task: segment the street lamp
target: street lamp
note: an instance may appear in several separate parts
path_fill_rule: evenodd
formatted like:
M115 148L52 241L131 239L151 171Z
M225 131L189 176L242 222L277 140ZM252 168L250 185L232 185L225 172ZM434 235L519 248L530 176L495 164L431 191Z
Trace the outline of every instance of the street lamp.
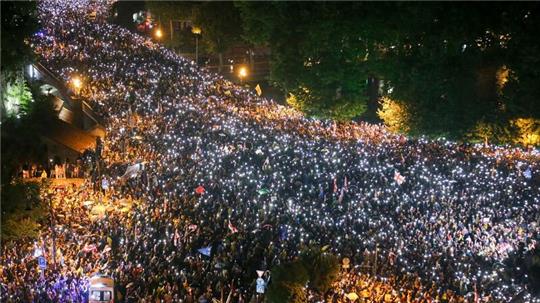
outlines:
M238 75L241 81L242 84L244 79L246 76L247 78L248 72L248 71L246 67L242 66L242 68L241 66L238 72Z
M194 35L195 35L196 41L195 57L195 61L197 65L198 63L198 41L199 35L200 35L202 31L200 27L194 26L191 30Z
M78 75L73 75L69 82L74 94L70 97L73 101L73 107L74 119L73 123L81 127L84 125L83 118L82 120L83 114L83 104L82 106L83 101L79 99L81 91L84 85L83 78Z
M157 28L155 32L155 36L157 39L161 39L163 35L163 33L161 29L159 28Z
M72 87L73 87L76 94L80 94L79 93L83 85L83 83L82 79L78 76L73 76L70 82L71 82Z

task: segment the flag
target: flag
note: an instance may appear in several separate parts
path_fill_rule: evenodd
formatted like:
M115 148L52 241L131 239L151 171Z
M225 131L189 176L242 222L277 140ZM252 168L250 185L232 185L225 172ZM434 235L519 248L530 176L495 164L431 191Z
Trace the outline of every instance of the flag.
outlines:
M180 238L180 234L179 234L177 229L176 228L173 236L173 242L175 246L178 245L178 241Z
M258 192L261 196L264 195L268 194L269 192L269 190L265 188L261 188L263 189L258 190Z
M398 184L399 185L400 185L405 182L405 177L400 174L397 170L395 170L394 175L394 179Z
M82 250L84 252L88 252L96 250L97 248L95 244L86 244Z
M209 246L207 247L205 247L198 249L198 252L202 254L202 255L209 256L211 255L211 248L213 247Z
M34 253L34 257L36 257L36 258L43 255L43 253L42 248L41 250L38 246L36 249L35 247Z
M201 186L198 186L195 190L196 193L200 195L201 195L205 192L205 188L204 187L200 185Z
M270 162L269 157L267 157L263 164L263 170L268 170L270 165Z
M109 183L107 179L105 178L103 178L101 183L103 191L104 190L108 190L109 188Z
M287 227L283 225L281 225L279 229L279 237L280 241L283 241L287 239L288 235Z
M238 229L234 226L233 225L229 219L228 226L228 227L232 234L236 233L237 231L238 233Z
M528 168L523 172L523 176L527 179L531 179L532 177L532 172L530 168Z
M357 293L353 292L349 293L346 296L347 298L353 302L357 300L359 297Z
M143 167L141 163L138 163L127 167L125 172L123 176L121 178L125 180L125 179L129 179L135 177L138 173Z
M261 96L262 94L262 90L259 84L257 84L255 88L256 91L258 96Z
M345 189L346 188L342 187L341 190L340 194L338 198L338 203L341 203L343 201Z

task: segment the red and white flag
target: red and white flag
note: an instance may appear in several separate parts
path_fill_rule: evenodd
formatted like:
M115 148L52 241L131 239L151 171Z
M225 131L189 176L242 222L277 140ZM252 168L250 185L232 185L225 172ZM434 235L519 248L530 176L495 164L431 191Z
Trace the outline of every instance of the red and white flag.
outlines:
M86 244L82 250L84 252L88 252L92 251L97 250L97 248L95 244Z
M234 226L233 225L229 219L228 226L228 227L232 234L237 233L238 231L238 229Z
M399 171L395 170L394 176L394 180L399 184L397 185L400 185L405 182L405 177L400 174Z

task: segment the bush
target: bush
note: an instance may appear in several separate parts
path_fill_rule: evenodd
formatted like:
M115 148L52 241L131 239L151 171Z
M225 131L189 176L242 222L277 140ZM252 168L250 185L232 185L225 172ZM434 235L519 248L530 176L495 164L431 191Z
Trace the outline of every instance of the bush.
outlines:
M24 238L37 238L40 227L40 223L45 217L47 213L47 207L41 203L40 195L40 191L48 185L44 183L40 184L37 182L17 182L4 185L1 192L2 204L2 225L1 229L2 239L9 241Z

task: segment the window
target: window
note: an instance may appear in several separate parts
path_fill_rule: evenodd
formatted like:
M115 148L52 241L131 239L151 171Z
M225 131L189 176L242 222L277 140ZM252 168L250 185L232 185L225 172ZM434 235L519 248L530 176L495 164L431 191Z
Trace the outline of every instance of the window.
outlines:
M110 301L112 298L112 292L110 291L92 291L90 295L90 300L101 301Z

